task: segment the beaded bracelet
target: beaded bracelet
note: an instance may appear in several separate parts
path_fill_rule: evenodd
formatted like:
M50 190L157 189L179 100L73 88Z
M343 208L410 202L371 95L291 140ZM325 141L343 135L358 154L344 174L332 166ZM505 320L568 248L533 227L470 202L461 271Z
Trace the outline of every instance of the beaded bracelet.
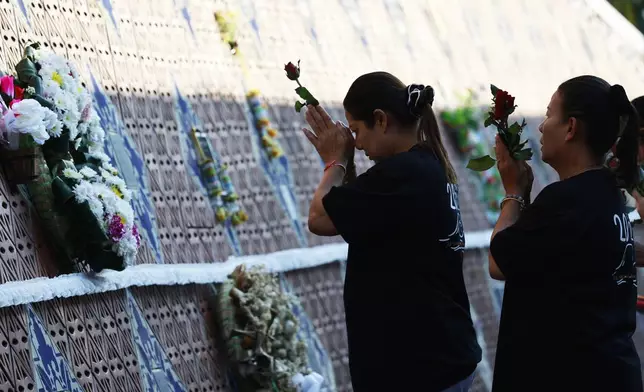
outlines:
M518 195L506 195L502 200L500 204L500 208L503 208L503 206L507 201L511 200L515 201L519 203L520 210L524 210L526 206L526 205L525 201L523 197Z

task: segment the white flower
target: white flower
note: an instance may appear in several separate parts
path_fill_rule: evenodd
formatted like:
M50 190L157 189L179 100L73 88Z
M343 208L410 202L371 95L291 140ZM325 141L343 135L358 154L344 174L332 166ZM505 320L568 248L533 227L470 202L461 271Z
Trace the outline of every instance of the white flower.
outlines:
M127 263L131 264L133 260L136 255L138 249L136 237L132 234L132 226L126 226L126 233L114 246L115 250L119 256L124 257Z
M73 189L75 195L75 199L80 203L87 201L89 205L90 209L95 217L101 222L103 222L104 216L104 208L103 204L99 198L95 185L87 181L82 181L77 185Z
M36 94L36 91L34 87L30 86L26 88L25 91L28 94L32 94L30 95Z
M101 151L93 151L87 155L91 156L90 157L95 159L100 160L103 165L109 162L110 160L109 156Z
M9 132L16 132L31 135L37 144L42 144L51 137L47 131L47 127L50 123L51 119L48 109L43 107L36 101L32 99L26 99L13 104L12 109L6 112L3 118L6 127Z
M84 167L79 171L84 177L88 178L92 178L96 176L98 174L94 170L88 167Z
M83 175L79 173L80 172L68 168L63 170L63 175L68 178L79 180L81 180L83 179Z

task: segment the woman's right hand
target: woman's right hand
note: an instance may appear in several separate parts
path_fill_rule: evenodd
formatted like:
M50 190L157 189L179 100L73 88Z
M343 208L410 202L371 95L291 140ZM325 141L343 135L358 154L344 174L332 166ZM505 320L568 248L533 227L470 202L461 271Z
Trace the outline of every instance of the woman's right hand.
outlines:
M530 195L534 178L531 167L524 161L517 161L511 156L508 149L501 139L497 134L496 139L495 148L497 160L497 165L506 194L521 196L529 202Z
M304 128L303 131L309 140L317 150L326 166L334 161L346 166L353 157L355 149L355 140L350 130L340 122L333 122L327 112L320 106L316 106L308 105L306 113L306 119L312 130Z

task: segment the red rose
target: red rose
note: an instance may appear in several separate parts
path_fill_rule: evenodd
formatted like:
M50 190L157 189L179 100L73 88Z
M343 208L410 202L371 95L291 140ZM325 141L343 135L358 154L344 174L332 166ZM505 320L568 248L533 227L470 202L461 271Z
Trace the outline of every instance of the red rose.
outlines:
M506 91L499 89L496 93L495 99L494 116L495 120L500 120L506 118L513 111L514 107L515 98Z
M16 85L15 87L14 85L14 98L16 99L20 99L20 100L24 99L24 89Z
M300 70L299 65L297 66L291 62L289 62L289 63L285 65L284 69L286 72L287 77L291 80L295 80L299 79L300 74Z

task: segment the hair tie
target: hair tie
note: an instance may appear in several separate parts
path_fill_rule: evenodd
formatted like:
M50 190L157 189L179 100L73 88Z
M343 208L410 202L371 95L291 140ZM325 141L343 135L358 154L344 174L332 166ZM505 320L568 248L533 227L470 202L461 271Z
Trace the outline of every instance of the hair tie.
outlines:
M427 105L432 105L434 98L434 89L430 86L426 86L418 84L412 84L407 87L407 105L409 109L411 114L418 118L422 117L423 112L423 108Z

